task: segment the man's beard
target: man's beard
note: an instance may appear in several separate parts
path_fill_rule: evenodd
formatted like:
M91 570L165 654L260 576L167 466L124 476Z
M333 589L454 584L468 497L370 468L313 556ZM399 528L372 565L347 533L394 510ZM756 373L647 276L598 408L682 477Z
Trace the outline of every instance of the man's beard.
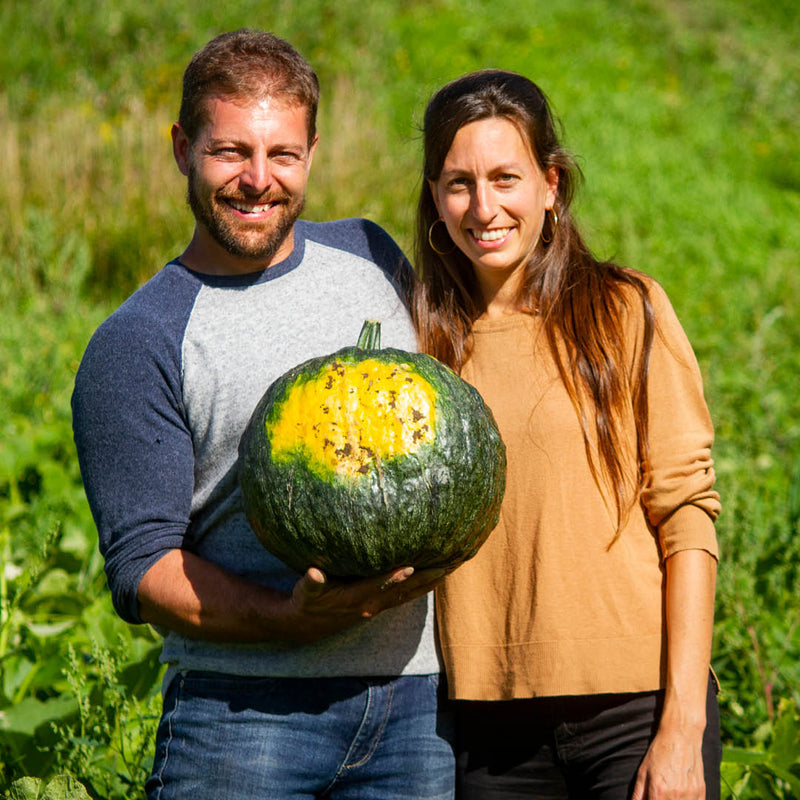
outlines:
M197 222L202 225L222 248L233 256L262 263L269 263L289 235L305 204L305 195L294 196L284 193L258 199L257 203L251 198L233 196L229 198L255 205L270 202L277 202L273 216L259 226L236 225L236 221L219 214L215 206L225 201L213 196L201 199L195 169L190 164L188 177L187 200Z

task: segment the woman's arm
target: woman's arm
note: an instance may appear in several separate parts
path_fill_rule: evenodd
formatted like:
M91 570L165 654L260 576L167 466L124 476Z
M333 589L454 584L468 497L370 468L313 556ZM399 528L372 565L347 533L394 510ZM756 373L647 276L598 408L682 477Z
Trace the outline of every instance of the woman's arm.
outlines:
M671 555L665 562L666 571L667 678L664 706L657 733L639 770L632 800L662 800L666 798L688 798L701 800L706 797L702 753L702 743L706 722L706 700L713 628L713 616L717 561L706 550L682 550Z

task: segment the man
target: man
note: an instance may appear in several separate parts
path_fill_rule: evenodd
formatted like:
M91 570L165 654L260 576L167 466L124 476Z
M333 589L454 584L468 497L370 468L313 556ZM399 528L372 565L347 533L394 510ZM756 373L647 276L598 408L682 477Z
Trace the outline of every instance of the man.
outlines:
M87 495L94 514L115 607L128 622L153 624L165 635L162 658L168 665L153 774L147 784L148 798L214 800L249 798L444 798L452 795L452 752L436 712L438 671L428 592L442 574L401 569L379 577L341 586L313 568L301 577L263 550L246 522L236 479L237 441L266 386L295 364L355 342L364 318L381 319L385 344L412 350L416 343L397 281L408 266L396 245L382 229L362 219L315 224L298 219L317 139L314 127L319 89L314 71L290 45L270 34L244 30L214 38L187 66L179 120L171 129L175 159L188 184L188 199L197 223L188 248L124 303L94 334L78 372L73 398L74 432Z

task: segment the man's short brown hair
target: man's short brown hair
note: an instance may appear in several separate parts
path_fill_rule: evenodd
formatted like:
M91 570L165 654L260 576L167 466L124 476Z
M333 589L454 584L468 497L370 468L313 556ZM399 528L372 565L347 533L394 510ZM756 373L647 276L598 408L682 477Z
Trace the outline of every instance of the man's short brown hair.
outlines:
M206 120L206 101L213 96L244 101L258 101L271 97L306 107L309 146L316 137L316 118L319 96L319 83L315 72L304 58L287 42L270 33L248 29L240 29L216 37L195 54L184 72L182 101L178 121L189 140L193 141Z

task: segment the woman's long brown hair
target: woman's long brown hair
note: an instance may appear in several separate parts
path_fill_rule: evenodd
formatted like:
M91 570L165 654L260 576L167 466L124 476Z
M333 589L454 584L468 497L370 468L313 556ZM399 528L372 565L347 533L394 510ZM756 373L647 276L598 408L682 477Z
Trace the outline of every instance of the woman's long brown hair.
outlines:
M416 283L411 304L422 349L460 372L470 353L472 324L484 311L472 265L467 257L453 244L442 223L433 230L438 253L430 244L429 232L438 215L428 181L437 181L456 133L466 123L494 117L506 118L519 127L543 173L555 166L559 176L555 207L559 222L554 226L552 214L547 214L542 236L527 263L518 299L519 307L539 313L550 352L580 420L590 469L604 497L610 497L616 512L618 534L640 488L641 474L621 457L630 451L623 440L623 421L634 414L639 464L647 457L647 375L655 324L647 286L638 272L596 259L585 245L573 221L570 208L580 173L571 156L561 146L546 98L536 85L519 74L498 70L485 70L464 76L446 85L433 96L425 112L423 181L418 206L415 251ZM640 298L644 342L632 376L629 372L623 320L630 306L631 296Z

